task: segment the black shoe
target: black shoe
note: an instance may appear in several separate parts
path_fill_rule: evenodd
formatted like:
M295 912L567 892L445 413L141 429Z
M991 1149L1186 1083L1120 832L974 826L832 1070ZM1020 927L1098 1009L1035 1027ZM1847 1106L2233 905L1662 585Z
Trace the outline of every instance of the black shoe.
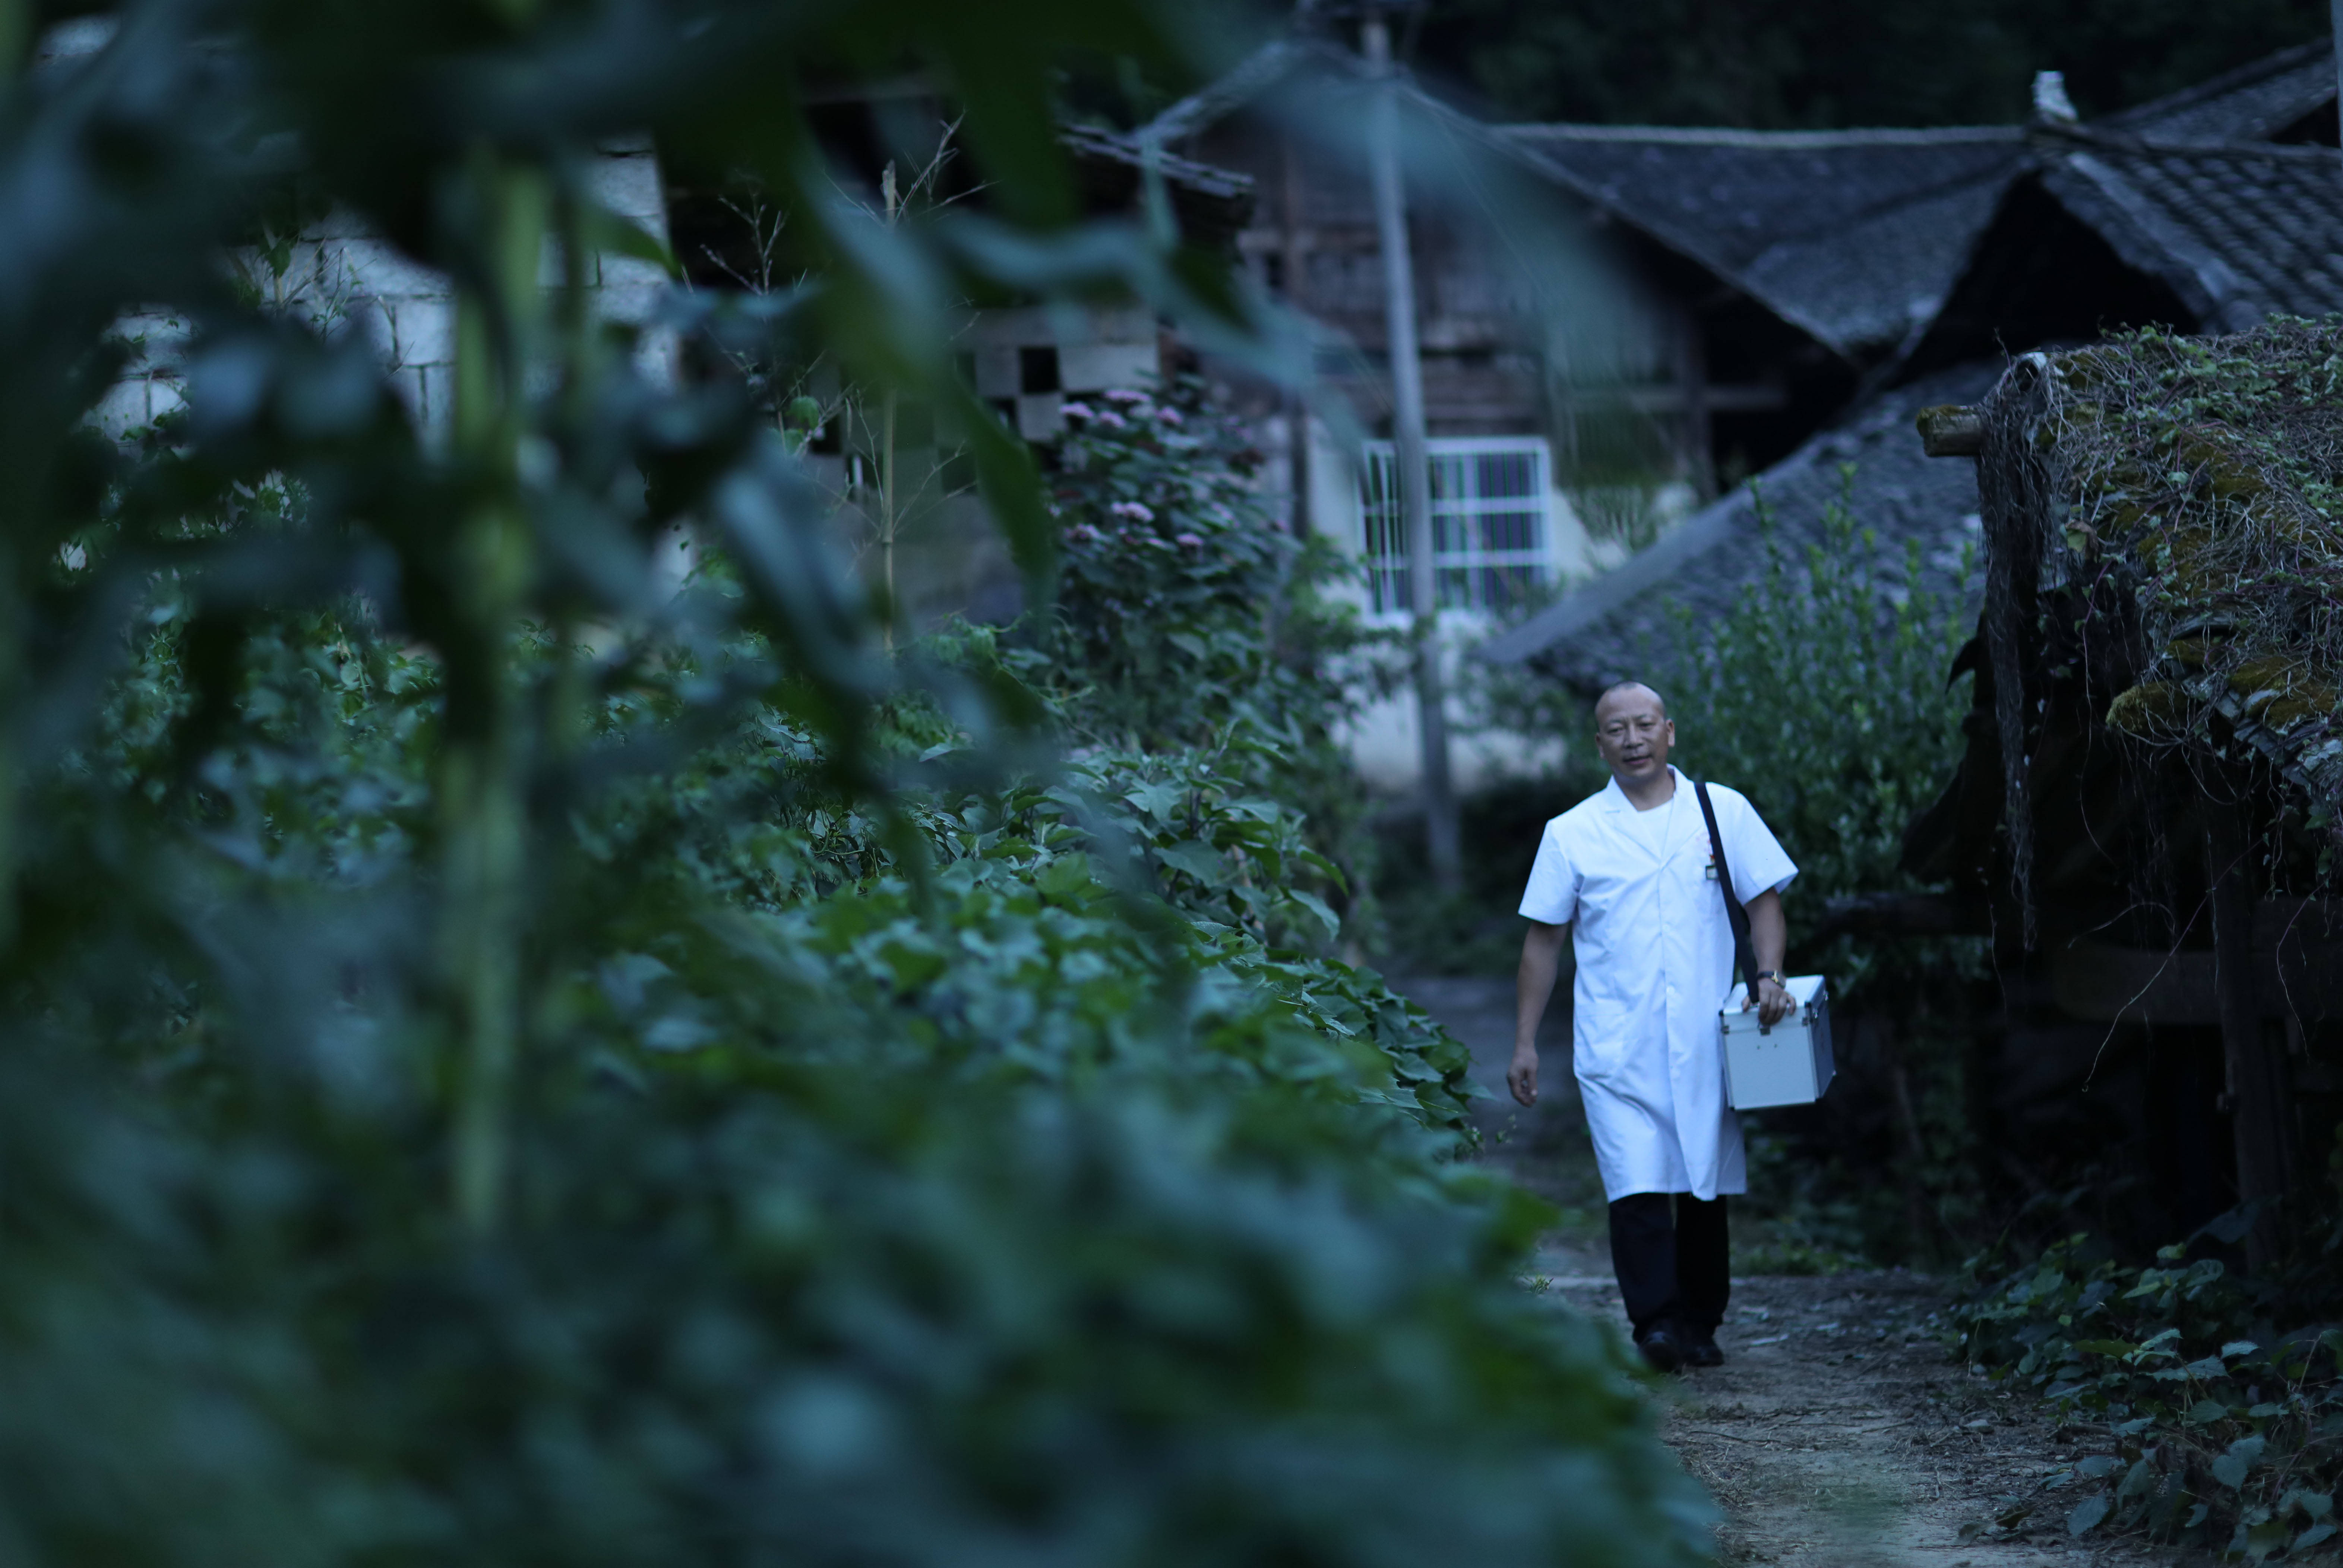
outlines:
M1637 1337L1636 1344L1645 1362L1653 1370L1664 1373L1677 1372L1684 1363L1684 1347L1675 1332L1667 1324L1654 1326Z
M1703 1369L1718 1367L1725 1363L1726 1357L1715 1342L1713 1331L1683 1328L1678 1331L1682 1339L1682 1352L1684 1363L1687 1367Z

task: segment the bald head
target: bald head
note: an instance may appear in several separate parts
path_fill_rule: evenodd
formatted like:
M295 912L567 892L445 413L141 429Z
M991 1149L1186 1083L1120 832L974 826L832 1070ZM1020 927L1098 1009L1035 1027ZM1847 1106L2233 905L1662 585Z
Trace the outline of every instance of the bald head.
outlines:
M1597 699L1594 711L1598 729L1604 720L1605 706L1620 700L1648 701L1664 719L1666 715L1664 699L1656 690L1639 681L1629 680L1617 683L1605 689Z
M1622 789L1634 798L1664 783L1668 776L1668 757L1675 737L1661 695L1645 684L1630 681L1613 686L1597 700L1594 715L1598 751Z

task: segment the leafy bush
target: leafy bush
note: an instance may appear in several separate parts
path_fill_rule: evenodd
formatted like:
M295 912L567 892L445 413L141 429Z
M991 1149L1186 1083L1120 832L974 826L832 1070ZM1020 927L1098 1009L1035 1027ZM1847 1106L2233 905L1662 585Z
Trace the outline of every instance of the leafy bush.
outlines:
M2093 1452L2055 1480L2083 1489L2066 1518L2072 1533L2130 1532L2209 1546L2258 1561L2282 1548L2291 1557L2335 1536L2334 1493L2343 1476L2343 1332L2320 1327L2280 1335L2271 1322L2278 1293L2273 1285L2233 1277L2217 1257L2188 1261L2186 1245L2163 1248L2157 1266L2133 1269L2099 1257L2085 1236L2060 1242L1962 1305L1955 1320L1970 1364L2041 1392L2063 1425L2098 1434Z
M1946 672L1969 633L1966 587L1949 598L1926 588L1921 541L1909 540L1900 560L1889 555L1842 497L1824 508L1819 539L1796 560L1782 546L1760 491L1758 513L1765 571L1713 627L1680 615L1677 661L1659 673L1682 739L1680 763L1689 775L1725 780L1749 796L1800 867L1798 896L1786 906L1803 961L1827 966L1838 996L1860 996L1875 967L1900 950L1844 937L1824 945L1809 939L1832 897L1917 887L1898 864L1906 825L1937 796L1959 759L1966 695L1946 686ZM1932 967L1977 955L1937 942L1920 949L1916 962Z
M1342 674L1353 657L1383 638L1363 628L1353 608L1323 591L1352 567L1322 536L1299 541L1276 527L1255 481L1262 458L1245 423L1216 405L1206 383L1183 376L1158 390L1120 389L1067 406L1068 433L1057 450L1049 487L1060 521L1062 569L1055 599L1033 642L1043 657L1023 672L1060 698L1075 740L1141 752L1192 746L1222 752L1253 787L1302 810L1311 848L1338 870L1330 899L1357 927L1373 924L1373 905L1362 898L1376 863L1364 828L1369 802L1333 733L1353 702Z
M1334 886L1289 804L1254 787L1275 736L1215 730L1197 750L1096 746L1072 769L1051 759L1068 718L987 635L890 656L792 455L744 387L646 374L639 337L538 286L544 256L658 248L595 205L591 149L619 132L757 165L802 227L832 226L828 268L789 298L673 300L660 328L717 337L788 311L834 351L953 407L941 295L915 283L1136 290L1167 312L1197 307L1139 237L1108 225L1062 232L1045 70L1059 44L1145 55L1165 44L1122 5L806 14L764 5L407 12L156 3L55 84L25 80L0 146L9 205L0 547L0 1509L25 1561L954 1563L989 1557L1101 1563L1694 1562L1704 1509L1660 1445L1612 1336L1531 1302L1510 1278L1536 1214L1460 1165L1462 1051L1371 978L1319 957ZM458 398L444 430L418 430L369 347L223 286L209 259L297 174L305 192L458 278ZM790 109L809 59L960 80L997 216L850 229ZM189 409L133 451L75 433L111 372L106 330L133 307L194 320ZM961 395L972 457L1040 591L1051 552L1027 457ZM651 589L662 539L690 528L714 563L679 596Z

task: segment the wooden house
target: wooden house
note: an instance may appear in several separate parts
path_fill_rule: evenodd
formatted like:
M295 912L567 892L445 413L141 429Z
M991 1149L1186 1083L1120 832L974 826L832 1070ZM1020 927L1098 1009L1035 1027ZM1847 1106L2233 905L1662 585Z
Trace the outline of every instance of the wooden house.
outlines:
M1933 302L1917 287L1906 336L1867 366L1860 391L1800 447L1760 474L1788 544L1809 540L1845 463L1855 465L1853 508L1891 546L1917 541L1941 588L1982 527L1976 493L1957 466L1930 463L1903 434L1920 407L1981 398L2015 351L2089 342L2107 328L2154 325L2185 332L2230 330L2278 314L2319 315L2342 307L2343 189L2336 172L2334 55L2323 45L2288 50L2168 97L2087 126L2051 114L1960 146L1977 160L1965 178L1946 154L1947 184L1889 196L1795 249L1802 256L1870 256L1875 237L1900 236L1914 279L1936 277ZM1497 660L1528 663L1582 690L1594 691L1665 653L1681 608L1701 613L1733 598L1756 569L1757 508L1745 492L1725 496L1616 572L1569 594L1485 650ZM1861 284L1847 288L1848 317L1885 328L1885 292ZM1829 261L1751 263L1752 286L1775 275L1829 277Z
M1608 566L1735 480L1784 458L1835 417L1933 312L2024 152L2016 128L1779 134L1641 127L1485 125L1403 75L1398 83L1427 414L1439 512L1456 519L1438 531L1444 608L1496 611ZM1315 325L1326 385L1377 436L1388 436L1384 284L1360 131L1381 80L1339 37L1300 34L1271 45L1220 82L1169 110L1141 133L1186 156L1251 176L1258 200L1236 244L1261 284ZM1298 524L1334 537L1380 568L1369 609L1397 611L1396 531L1388 526L1387 447L1371 444L1361 472L1322 434L1309 439L1297 423L1286 428ZM1471 527L1502 499L1505 529ZM1584 535L1616 542L1609 552L1588 550ZM1264 417L1294 412L1264 399ZM1484 497L1483 474L1505 487Z
M1865 912L1872 928L1967 930L1992 937L2007 1020L1978 1067L1995 1087L1981 1130L2030 1181L2054 1186L2097 1168L2109 1230L2168 1240L2243 1199L2279 1203L2321 1168L2343 1111L2343 903L2331 896L2343 836L2343 622L2332 598L2343 564L2343 410L2333 396L2343 327L2290 322L2208 338L2153 332L2078 349L2021 355L1975 409L1936 411L1924 427L1936 451L1975 454L1989 577L1979 635L1960 662L1976 677L1966 756L1942 799L1910 827L1907 866L1950 889L1943 898L1885 900ZM2265 1259L2281 1236L2265 1222L2251 1250Z

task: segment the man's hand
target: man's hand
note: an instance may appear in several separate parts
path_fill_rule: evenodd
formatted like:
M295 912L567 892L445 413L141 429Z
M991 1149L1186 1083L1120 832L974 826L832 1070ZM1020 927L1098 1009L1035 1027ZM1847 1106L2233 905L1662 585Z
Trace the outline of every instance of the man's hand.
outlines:
M1535 1106L1537 1099L1537 1084L1539 1060L1534 1049L1525 1050L1517 1047L1507 1074L1507 1083L1514 1099L1524 1107Z
M1746 903L1755 965L1759 970L1779 974L1783 970L1786 946L1786 924L1777 891L1769 889ZM1757 983L1755 1000L1763 1024L1769 1028L1791 1013L1794 1003L1778 980L1761 979Z
M1525 1107L1534 1106L1537 1097L1538 1058L1535 1042L1538 1027L1554 984L1563 944L1568 927L1532 920L1525 934L1517 977L1515 1046L1507 1075L1508 1087L1518 1103Z
M1762 1024L1768 1027L1779 1022L1795 1010L1793 999L1782 985L1773 979L1767 978L1758 981L1755 1004ZM1744 1011L1749 1010L1751 1002L1745 998Z

